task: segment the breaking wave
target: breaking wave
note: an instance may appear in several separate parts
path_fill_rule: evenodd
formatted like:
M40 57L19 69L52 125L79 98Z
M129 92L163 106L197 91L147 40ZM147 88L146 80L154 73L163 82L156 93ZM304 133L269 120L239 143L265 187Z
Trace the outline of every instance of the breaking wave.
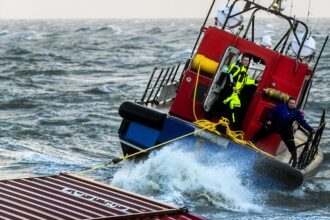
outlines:
M112 184L119 187L139 193L150 196L176 204L178 206L189 206L189 201L194 201L193 206L207 205L228 210L248 212L259 212L263 210L259 196L243 184L242 180L237 176L238 172L236 166L229 166L225 164L212 165L201 162L196 153L188 152L178 149L177 144L173 144L155 153L150 155L148 159L137 164L131 163L127 163L113 176Z

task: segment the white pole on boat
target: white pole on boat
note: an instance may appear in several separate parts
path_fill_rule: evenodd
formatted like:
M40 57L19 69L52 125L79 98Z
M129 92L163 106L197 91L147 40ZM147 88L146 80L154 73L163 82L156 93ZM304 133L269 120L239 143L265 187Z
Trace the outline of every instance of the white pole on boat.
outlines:
M310 12L311 0L309 0L309 3L307 17L307 22L306 20L307 26L309 22L309 18L311 13Z
M316 18L310 32L309 36L306 38L309 39L312 34L313 31L317 22L318 18L317 16Z
M203 30L202 31L203 27L205 27L207 21L212 10L216 0L213 0L210 7L206 17L202 26L200 30L199 34L197 38L194 46L192 50L192 52L190 56L190 58L191 60L193 56L197 45L202 34Z

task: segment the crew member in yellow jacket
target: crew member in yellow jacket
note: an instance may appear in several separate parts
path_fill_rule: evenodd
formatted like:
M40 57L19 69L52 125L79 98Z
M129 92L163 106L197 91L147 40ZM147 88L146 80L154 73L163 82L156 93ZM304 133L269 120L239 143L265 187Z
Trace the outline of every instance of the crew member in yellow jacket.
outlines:
M223 101L225 104L229 102L229 106L231 110L232 114L232 118L231 120L234 125L234 129L238 129L237 118L236 116L238 111L241 106L241 102L239 96L245 85L254 85L256 84L255 80L250 78L247 71L250 60L250 56L244 55L243 54L241 62L236 62L231 64L228 72L230 81L230 85L233 89L233 93Z
M253 85L255 84L255 80L250 78L247 71L250 60L250 59L247 55L243 55L242 60L242 62L236 62L232 64L231 65L229 71L228 71L230 79L231 86L233 87L235 86L237 90L238 94L239 94L246 84L247 85Z

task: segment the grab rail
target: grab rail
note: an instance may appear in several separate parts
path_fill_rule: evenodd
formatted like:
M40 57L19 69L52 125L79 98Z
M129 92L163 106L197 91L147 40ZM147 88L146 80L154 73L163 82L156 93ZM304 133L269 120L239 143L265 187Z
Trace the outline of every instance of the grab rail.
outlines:
M151 104L158 104L162 102L164 103L171 100L175 97L176 91L186 67L185 63L179 63L173 66L161 68L157 67L153 70L150 77L146 88L140 100L136 100L136 102L144 105ZM171 92L165 91L166 87L169 91L171 86ZM163 95L164 93L168 92L168 94ZM177 74L180 73L182 74Z
M300 155L298 160L297 167L298 169L302 169L308 166L315 157L318 152L318 148L324 129L326 124L325 119L326 110L324 109L321 116L320 121L319 127L317 129L314 135L311 132L308 136L308 140L304 143L298 146L297 147L297 148L303 146L304 146L304 148Z

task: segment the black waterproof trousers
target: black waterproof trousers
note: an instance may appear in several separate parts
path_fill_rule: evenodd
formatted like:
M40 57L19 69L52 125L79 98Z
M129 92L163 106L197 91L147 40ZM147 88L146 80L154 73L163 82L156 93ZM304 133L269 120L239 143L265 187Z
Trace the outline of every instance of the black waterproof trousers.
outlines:
M253 137L251 142L255 142L273 133L277 133L281 135L282 139L283 140L292 156L292 161L293 159L292 165L294 168L297 164L297 158L296 145L295 145L293 133L291 127L285 128L276 128L273 126L264 125Z

